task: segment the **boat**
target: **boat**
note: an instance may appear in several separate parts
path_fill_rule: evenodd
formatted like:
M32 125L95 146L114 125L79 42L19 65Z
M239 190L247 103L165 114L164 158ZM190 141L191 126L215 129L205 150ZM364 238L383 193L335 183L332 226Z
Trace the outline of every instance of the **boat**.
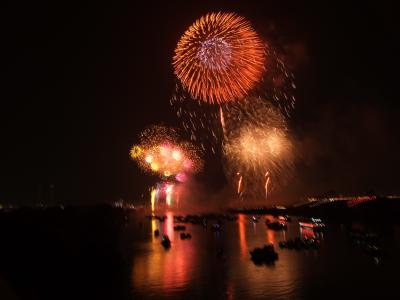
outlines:
M287 229L287 225L286 222L278 221L276 222L266 222L266 224L269 229L276 230L285 230Z
M220 224L216 223L217 224L213 224L211 227L212 230L216 231L220 231L221 229L221 228Z
M319 218L311 218L309 219L303 219L299 220L299 223L300 227L311 229L315 231L323 230L327 227L326 226Z
M165 249L169 249L171 246L171 242L168 236L167 235L163 235L161 243L162 245Z
M182 232L181 234L180 232L180 237L182 240L186 239L190 239L192 237L190 233L186 233Z
M182 231L186 230L186 226L182 225L176 225L172 228L176 231Z
M274 249L274 248L273 244L268 244L261 248L255 248L254 250L250 251L251 258L255 264L261 264L265 263L267 264L274 263L278 258L278 254Z
M252 216L251 219L252 222L257 223L260 217Z
M286 241L283 241L279 242L280 249L281 248L283 248L300 250L305 249L303 250L314 249L318 249L320 245L319 241L316 239L304 239L296 238L294 239L290 239Z

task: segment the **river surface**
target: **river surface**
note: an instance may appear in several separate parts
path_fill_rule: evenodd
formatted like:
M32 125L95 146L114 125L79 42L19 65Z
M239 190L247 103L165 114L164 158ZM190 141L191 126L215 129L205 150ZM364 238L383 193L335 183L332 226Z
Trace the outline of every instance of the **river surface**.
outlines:
M237 220L223 222L221 231L210 230L214 221L210 220L206 229L202 225L185 224L187 232L192 234L192 239L180 240L180 231L174 231L174 214L168 211L165 222L147 218L144 213L120 210L108 207L80 208L17 211L0 215L0 299L34 300L39 299L207 299L394 299L400 299L400 280L398 275L400 268L400 229L398 225L366 224L356 222L327 224L327 230L318 237L321 241L319 250L297 250L281 249L278 242L300 237L313 237L313 231L300 229L297 218L293 217L286 231L275 231L268 229L265 223L266 218L273 220L273 216L261 216L258 222L254 223L249 215L238 215ZM280 258L273 264L256 266L250 258L249 251L272 242ZM363 245L357 244L351 238L350 231L377 235L373 242L383 250L377 255L368 254ZM160 238L165 233L171 240L171 247L167 250L162 247ZM160 232L159 238L152 234L157 228Z
M165 222L136 218L125 228L125 243L129 244L128 252L132 255L131 279L132 285L132 296L136 299L350 299L370 299L384 296L391 299L398 298L400 280L397 274L400 264L397 251L400 240L400 227L382 228L378 226L369 227L362 224L328 224L328 230L320 235L321 247L317 250L298 250L280 249L278 242L298 237L311 237L314 232L300 229L297 219L293 217L286 231L274 231L267 228L264 221L267 216L262 216L258 223L253 222L248 215L239 215L237 221L227 222L222 226L221 232L215 232L198 225L185 224L193 238L189 240L181 240L178 232L173 230L173 213L168 213ZM354 229L370 232L379 232L379 244L383 251L379 257L366 253L364 249L350 240L349 231ZM249 251L268 243L273 243L280 258L272 265L255 265L250 258ZM171 249L165 250L160 243L160 237L155 237L153 233L154 229L159 229L161 234L167 234L172 242ZM223 250L221 255L217 255L219 249ZM130 236L135 238L129 243Z

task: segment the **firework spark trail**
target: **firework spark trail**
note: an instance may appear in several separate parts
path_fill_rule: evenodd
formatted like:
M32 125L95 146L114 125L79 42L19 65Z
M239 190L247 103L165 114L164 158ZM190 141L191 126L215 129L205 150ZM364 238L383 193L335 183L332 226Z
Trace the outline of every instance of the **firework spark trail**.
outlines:
M268 170L265 175L266 180L265 183L265 193L266 199L268 202L268 187L270 180L270 175Z
M220 107L220 116L221 126L223 133L223 137L225 141L226 138L226 133L225 122L223 110L221 105Z
M237 192L239 196L239 198L242 192L242 181L243 177L240 173L239 171L237 174L239 177L238 183L237 186Z
M294 82L295 78L292 72L289 71L284 62L279 56L279 55L274 49L271 44L266 44L265 49L266 61L265 68L268 72L264 72L261 80L261 84L257 85L253 91L252 95L257 95L271 102L274 106L278 108L284 116L289 117L295 105L295 98L294 94L296 87Z
M170 100L171 105L181 122L183 129L186 131L192 142L197 144L205 152L211 152L215 155L220 147L220 142L222 134L219 124L220 124L220 120L219 107L213 105L209 105L202 101L194 101L181 89L177 89L176 92Z
M177 45L173 62L175 73L184 87L190 94L192 98L212 103L221 103L243 98L259 81L264 71L265 56L263 43L246 19L233 13L210 13L197 20L183 35Z

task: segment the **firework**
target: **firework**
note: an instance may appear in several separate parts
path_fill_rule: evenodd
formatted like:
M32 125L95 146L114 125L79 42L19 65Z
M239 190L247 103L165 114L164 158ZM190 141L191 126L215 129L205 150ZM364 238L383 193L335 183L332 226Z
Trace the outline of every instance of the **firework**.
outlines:
M265 174L265 192L266 200L268 200L268 187L270 180L270 175L268 170Z
M284 62L270 44L265 44L265 68L267 71L263 73L261 80L249 94L247 97L238 101L232 101L217 105L211 105L201 100L193 101L192 97L185 89L180 82L177 82L175 92L170 101L171 105L175 111L177 116L182 121L182 126L189 135L192 142L198 144L203 150L216 155L220 155L221 144L227 137L227 135L225 123L229 121L233 116L236 121L235 112L249 111L253 111L260 106L260 102L264 101L267 105L271 105L280 111L283 116L290 117L292 111L295 105L295 98L294 94L295 90L294 75L289 71ZM257 98L251 95L256 95L261 98Z
M263 99L254 98L248 100L252 105L230 110L225 121L228 133L227 138L224 144L224 151L226 158L226 170L230 178L234 174L240 174L240 181L243 181L242 176L246 178L246 186L249 187L250 182L255 185L263 186L265 191L265 197L268 197L268 188L271 182L271 175L275 176L274 183L284 179L286 175L290 174L293 164L293 144L290 137L285 118L278 109ZM243 186L243 182L239 183Z
M142 170L160 175L165 178L168 178L172 176L178 176L178 178L184 179L186 173L196 173L202 168L202 162L194 145L186 142L182 142L178 137L176 131L171 128L160 126L152 126L144 131L140 137L140 144L133 146L130 152L131 158L135 160Z
M192 98L212 103L221 103L243 98L261 79L264 68L265 55L263 42L246 19L233 13L209 13L196 21L183 35L177 45L173 62L175 73L184 87L190 94Z
M240 196L242 192L242 184L243 176L239 173L241 172L237 172L238 178L239 176L237 187L237 194Z
M295 80L293 73L289 70L280 56L270 44L266 44L265 48L266 60L265 67L269 72L264 72L261 81L262 84L257 85L252 94L266 99L277 108L278 108L283 115L290 118L291 112L295 106L295 97L294 95L296 87L294 80Z
M225 147L225 153L230 159L240 166L236 169L244 170L242 169L253 170L255 173L260 167L264 170L279 170L282 168L282 164L291 153L291 143L287 135L283 130L276 128L270 128L269 126L261 127L255 127L249 126L241 129L237 136L231 140L228 141Z
M182 128L186 131L192 142L198 145L202 152L206 152L214 154L219 153L221 145L220 144L223 137L220 127L220 118L219 107L213 105L209 105L203 101L188 101L190 99L183 90L178 88L170 100L171 105L175 111L177 116L181 121Z

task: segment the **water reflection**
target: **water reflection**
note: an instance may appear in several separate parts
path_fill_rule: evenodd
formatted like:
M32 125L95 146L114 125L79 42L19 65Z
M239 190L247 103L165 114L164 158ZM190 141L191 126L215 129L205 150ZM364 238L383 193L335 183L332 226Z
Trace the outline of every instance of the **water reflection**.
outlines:
M151 222L151 227L152 237L153 243L156 239L155 234L154 235L155 230L157 230L158 229L157 222L155 219L152 219Z
M241 214L238 217L239 235L240 249L241 257L243 258L247 257L248 253L247 243L246 238L246 219L245 215Z
M301 294L313 289L316 283L321 289L331 280L330 273L338 272L341 284L345 286L357 274L366 281L376 277L367 267L363 267L366 261L355 251L355 257L351 256L341 231L332 231L326 235L320 250L304 250L300 251L278 248L279 242L297 238L322 238L322 234L314 232L310 229L300 227L296 219L289 223L287 230L275 231L267 228L262 217L258 223L245 215L239 215L237 221L224 223L221 232L215 232L200 225L185 224L187 232L192 234L192 240L181 240L178 232L174 230L174 221L173 214L169 212L164 222L152 220L144 224L146 233L145 237L139 241L134 251L132 275L134 298L145 299L149 298L156 299L186 299L192 297L199 299L305 299L312 298ZM249 252L256 247L261 247L267 243L273 243L280 257L272 266L257 266L251 262ZM154 237L153 231L158 228L161 234L167 234L172 242L171 249L165 250L160 244L160 237ZM223 255L218 257L218 251L223 247ZM341 269L337 269L337 261L341 262ZM273 221L273 216L266 216ZM358 271L362 267L362 274Z
M171 212L167 212L166 214L167 218L164 222L163 225L163 234L168 236L172 242L174 239L174 228L173 230L174 224L173 219L173 215Z
M196 261L196 252L193 250L194 244L189 241L181 241L174 231L173 214L167 213L167 219L163 222L151 220L151 233L152 237L150 243L145 243L140 256L135 257L133 264L132 278L133 280L133 286L147 293L151 293L157 291L163 294L168 294L180 289L186 285L192 278L194 265ZM172 243L171 249L166 250L160 245L161 237L155 237L153 233L158 228L164 234L168 235Z
M265 242L269 243L276 244L275 238L275 234L272 230L268 229L266 229L267 239L267 241Z
M232 289L234 298L246 298L255 299L264 298L268 296L274 295L274 299L281 297L285 299L292 294L296 287L296 280L297 276L296 271L296 261L288 256L287 253L281 252L276 248L280 256L279 260L273 265L267 266L256 266L250 260L249 251L256 247L260 247L267 243L273 243L277 247L278 242L285 239L286 235L285 231L274 231L267 228L264 223L264 218L261 222L255 223L251 221L244 215L239 215L238 219L240 254L240 261L235 257L230 257L229 264L230 267L227 281L232 283ZM267 218L273 219L272 215Z

